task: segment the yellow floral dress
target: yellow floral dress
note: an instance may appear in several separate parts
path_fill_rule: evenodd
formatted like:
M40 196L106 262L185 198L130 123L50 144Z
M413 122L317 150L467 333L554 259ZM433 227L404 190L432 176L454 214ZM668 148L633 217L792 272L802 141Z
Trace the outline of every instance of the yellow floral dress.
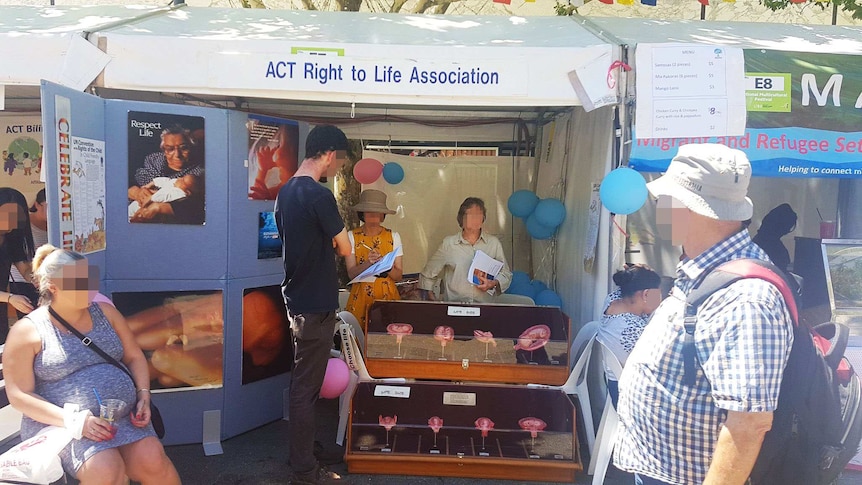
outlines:
M368 309L375 300L401 300L394 280L388 277L376 277L374 282L358 282L351 285L346 310L353 314L359 322L363 330L366 330L367 314ZM375 236L365 236L361 227L353 230L355 260L357 265L365 263L371 250L365 246L376 249L382 257L394 250L393 232L385 227L380 234Z

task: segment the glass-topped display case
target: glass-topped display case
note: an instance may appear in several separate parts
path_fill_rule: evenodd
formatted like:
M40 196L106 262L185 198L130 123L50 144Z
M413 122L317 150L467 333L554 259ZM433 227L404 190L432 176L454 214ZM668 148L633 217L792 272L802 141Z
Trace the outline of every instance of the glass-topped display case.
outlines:
M568 317L556 307L412 301L376 301L369 310L364 353L369 373L375 377L400 377L422 379L441 379L459 381L562 385L569 375L569 346L570 324Z
M476 478L572 482L577 471L582 469L575 432L575 409L567 395L554 389L488 384L461 384L449 382L410 382L403 384L386 384L374 382L362 382L354 394L346 459L351 473L374 473L472 477Z

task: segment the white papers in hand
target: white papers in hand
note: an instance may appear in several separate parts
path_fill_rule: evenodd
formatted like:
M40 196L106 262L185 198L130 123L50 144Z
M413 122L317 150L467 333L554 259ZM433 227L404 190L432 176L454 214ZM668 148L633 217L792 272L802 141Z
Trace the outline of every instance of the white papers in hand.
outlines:
M495 280L503 266L503 262L496 260L480 250L476 250L475 254L467 275L467 281L472 284L477 285L481 284L479 276L483 276L489 280Z
M370 266L350 281L348 285L352 284L368 276L376 275L388 271L392 269L395 259L400 253L400 246L395 248L390 252L385 255L375 263Z

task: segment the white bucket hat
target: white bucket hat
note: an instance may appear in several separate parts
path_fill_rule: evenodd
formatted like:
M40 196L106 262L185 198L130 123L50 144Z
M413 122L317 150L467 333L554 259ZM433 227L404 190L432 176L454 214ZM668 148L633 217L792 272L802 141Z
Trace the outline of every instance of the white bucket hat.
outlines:
M717 220L742 221L750 219L753 213L753 203L747 196L747 192L751 176L751 166L747 157L742 151L718 144L689 144L680 146L677 154L672 160L666 172L659 178L647 184L648 191L655 197L664 195L673 197L695 213Z

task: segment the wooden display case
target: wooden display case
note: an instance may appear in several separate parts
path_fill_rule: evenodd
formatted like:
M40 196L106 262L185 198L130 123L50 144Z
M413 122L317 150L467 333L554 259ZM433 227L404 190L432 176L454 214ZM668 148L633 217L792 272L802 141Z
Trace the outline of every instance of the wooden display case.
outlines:
M582 467L576 436L575 408L567 395L558 390L487 384L462 384L442 382L415 382L394 385L362 381L354 394L348 435L346 459L350 473L366 473L469 477L491 479L572 482Z
M415 301L376 301L369 310L364 353L369 374L377 378L390 377L479 382L562 385L569 376L569 347L570 323L568 317L555 307L490 304L471 304Z

